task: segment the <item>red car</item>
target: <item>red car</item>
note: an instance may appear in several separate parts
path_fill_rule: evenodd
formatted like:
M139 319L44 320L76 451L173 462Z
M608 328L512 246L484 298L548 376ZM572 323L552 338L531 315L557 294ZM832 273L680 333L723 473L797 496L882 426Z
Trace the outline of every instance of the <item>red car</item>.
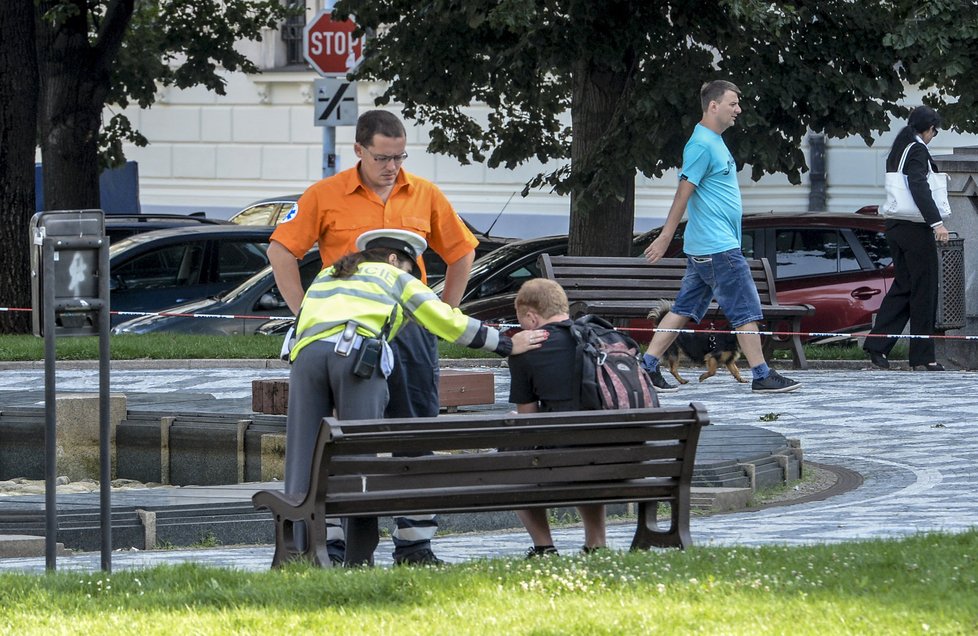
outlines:
M889 248L883 233L884 219L876 214L875 208L864 208L857 213L786 213L774 212L745 214L743 221L743 251L748 258L767 257L775 271L778 301L785 304L810 304L816 307L815 315L802 321L803 331L825 333L848 333L868 329L893 277ZM476 261L461 306L464 312L477 318L507 323L515 322L513 303L516 292L523 281L540 275L536 261L540 253L567 254L567 236L553 236L511 243ZM638 257L661 230L655 229L636 236L631 254ZM682 237L685 224L681 224L666 256L682 256Z
M749 258L767 257L774 269L778 301L783 304L812 304L817 313L801 322L802 332L855 332L869 328L893 277L892 261L883 230L884 220L871 208L861 213L803 213L799 214L769 213L744 215L742 242L744 253ZM681 225L670 249L670 256L682 256ZM646 245L658 235L658 229L645 234Z

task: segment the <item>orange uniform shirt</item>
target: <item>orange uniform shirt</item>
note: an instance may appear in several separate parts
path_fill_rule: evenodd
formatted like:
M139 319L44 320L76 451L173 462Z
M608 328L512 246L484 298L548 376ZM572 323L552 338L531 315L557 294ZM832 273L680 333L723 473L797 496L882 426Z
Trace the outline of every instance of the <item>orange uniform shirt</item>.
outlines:
M442 192L431 182L400 170L393 189L386 204L360 180L357 166L317 182L308 188L300 198L292 218L279 224L270 238L286 247L297 258L301 258L317 241L324 266L329 266L341 257L356 250L355 240L365 231L388 228L413 231L426 239L429 246L449 265L475 249L478 242L456 213Z

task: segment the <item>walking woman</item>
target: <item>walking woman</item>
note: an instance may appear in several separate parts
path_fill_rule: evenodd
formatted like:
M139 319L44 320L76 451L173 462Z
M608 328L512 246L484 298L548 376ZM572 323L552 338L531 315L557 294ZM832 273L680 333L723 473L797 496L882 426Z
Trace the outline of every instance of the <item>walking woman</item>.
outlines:
M926 145L937 135L941 121L936 111L926 106L919 106L911 112L907 125L897 135L886 161L886 172L897 172L903 154L907 151L903 167L910 193L921 214L920 221L887 219L885 229L895 269L893 283L882 302L871 334L901 334L909 320L911 334L929 335L934 333L938 278L938 261L935 241L947 242L948 233L929 188L927 176L931 169L936 170ZM934 340L913 338L909 345L909 364L913 370L943 371L944 367L936 361ZM888 355L899 338L867 337L864 347L874 365L884 369L889 368Z
M410 272L418 272L417 262L427 246L423 237L406 230L383 229L366 232L355 241L358 252L346 255L319 274L307 290L296 320L296 341L291 350L285 477L285 493L301 495L308 490L312 453L323 417L335 414L338 419L382 419L388 399L387 378L393 366L393 354L387 342L395 337L408 318L441 338L472 348L484 349L506 357L538 348L548 336L543 330L522 331L511 338L447 305ZM378 542L377 518L351 518L346 520L343 534L335 520L326 520L326 527L296 528L297 548L306 549L305 533L327 532L327 547L332 564L370 565ZM345 534L345 546L339 538Z

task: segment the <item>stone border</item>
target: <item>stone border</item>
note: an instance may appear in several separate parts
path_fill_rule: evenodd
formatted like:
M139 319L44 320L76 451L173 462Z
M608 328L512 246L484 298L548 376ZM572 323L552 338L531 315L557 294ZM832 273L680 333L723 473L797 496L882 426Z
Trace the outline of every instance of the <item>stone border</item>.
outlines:
M771 508L808 503L823 500L852 491L861 485L864 481L862 475L855 471L839 466L823 464L809 461L804 462L805 469L811 467L826 475L834 478L819 487L814 491L800 492L795 497L790 487L783 492L761 504L746 507L740 510L723 512L756 511Z

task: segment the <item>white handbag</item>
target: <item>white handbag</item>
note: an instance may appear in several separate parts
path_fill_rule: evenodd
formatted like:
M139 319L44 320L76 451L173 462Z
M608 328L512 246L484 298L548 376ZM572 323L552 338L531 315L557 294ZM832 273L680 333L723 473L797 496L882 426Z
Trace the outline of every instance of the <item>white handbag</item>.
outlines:
M920 222L924 222L922 214L914 201L907 184L907 178L903 171L904 164L909 151L913 145L914 141L905 148L896 172L887 172L885 176L885 189L887 197L879 212L886 218ZM946 173L934 172L928 163L928 174L927 178L932 197L940 213L942 219L949 217L951 212L947 191L948 177Z

